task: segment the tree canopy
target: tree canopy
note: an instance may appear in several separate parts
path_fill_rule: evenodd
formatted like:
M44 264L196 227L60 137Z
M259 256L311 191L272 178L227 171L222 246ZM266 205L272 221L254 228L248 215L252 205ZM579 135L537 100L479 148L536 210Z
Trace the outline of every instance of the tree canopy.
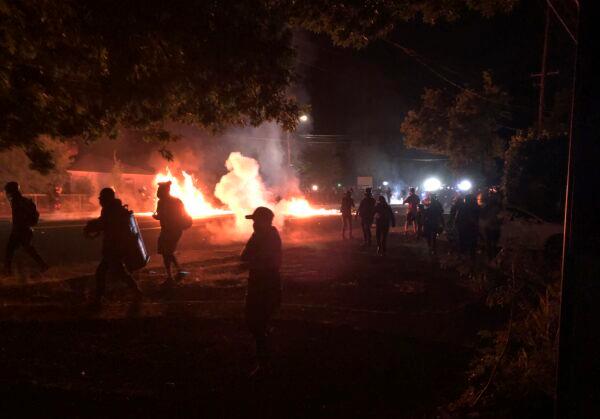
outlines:
M291 38L295 27L328 34L339 45L359 47L390 32L397 22L420 17L428 22L457 19L463 12L474 11L487 16L512 9L517 0L452 0L441 2L434 0L372 1L360 3L328 0L292 1L263 0L233 1L182 1L50 0L0 0L0 151L16 146L24 150L37 170L46 171L52 168L52 154L39 139L43 135L61 139L78 137L90 142L102 136L116 137L119 128L126 127L143 131L147 141L167 142L173 138L163 124L173 121L199 125L215 130L231 125L257 125L264 121L275 121L290 130L296 123L301 107L288 92L294 81L295 53Z
M492 76L484 71L482 88L477 90L463 90L454 95L449 95L441 90L425 89L419 110L410 110L401 125L401 131L405 136L406 146L448 156L451 166L454 170L463 174L479 175L490 178L496 175L496 159L502 158L506 142L498 133L502 120L508 116L507 107L509 99L508 95L493 83Z

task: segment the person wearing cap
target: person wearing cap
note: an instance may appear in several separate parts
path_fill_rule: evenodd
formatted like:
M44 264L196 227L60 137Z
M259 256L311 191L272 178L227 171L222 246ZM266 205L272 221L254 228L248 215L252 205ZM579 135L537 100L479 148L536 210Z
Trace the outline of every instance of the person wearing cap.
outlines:
M125 246L126 240L124 235L129 233L129 210L123 206L120 200L116 198L114 190L110 188L105 188L100 191L98 200L102 209L100 217L89 221L84 228L84 235L89 238L94 238L101 234L103 235L102 252L102 259L95 272L96 286L95 304L100 304L105 291L107 273L112 273L127 285L137 298L141 297L141 292L132 276L124 265L126 250Z
M349 238L351 239L353 238L352 227L352 210L355 206L355 204L350 190L348 190L342 199L340 211L342 215L342 219L343 223L342 228L342 237L344 241L346 238L346 228L349 232Z
M246 298L245 315L246 323L256 342L257 367L252 374L254 375L264 371L269 364L270 358L268 347L268 327L271 319L281 302L281 285L280 270L282 255L282 244L278 230L272 224L274 213L266 207L259 207L250 215L245 218L253 220L253 227L254 231L241 253L241 260L249 270L249 274Z
M177 281L181 280L188 274L182 270L174 254L184 229L189 228L192 222L191 218L186 211L182 201L170 195L171 181L166 182L162 182L158 184L157 195L158 200L156 212L153 214L153 218L160 221L161 231L158 240L158 253L163 256L163 260L167 275L167 280L162 284L169 287L174 282L172 274L171 266L174 265L178 272L176 276Z
M371 227L373 223L374 217L375 204L375 200L372 195L372 188L366 188L364 197L361 201L355 217L360 217L361 223L361 227L363 232L364 246L370 246L372 242Z
M11 181L6 184L4 188L6 196L10 202L12 214L12 226L5 252L4 271L5 275L11 275L12 271L12 262L16 251L20 246L26 251L37 264L41 272L47 271L49 267L42 258L32 244L33 236L33 231L32 227L37 224L40 217L34 202L30 199L23 196L17 182Z

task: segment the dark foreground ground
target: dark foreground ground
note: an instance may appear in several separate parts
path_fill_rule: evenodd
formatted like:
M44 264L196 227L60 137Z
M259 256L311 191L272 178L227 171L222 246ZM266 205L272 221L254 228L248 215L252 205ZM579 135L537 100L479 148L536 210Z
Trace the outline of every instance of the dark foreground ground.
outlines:
M436 408L457 396L465 386L464 374L481 317L476 297L458 284L456 273L439 268L421 243L393 232L388 257L382 258L359 248L360 242L338 240L337 219L302 220L286 227L283 275L285 280L284 305L273 326L274 372L261 380L247 378L253 364L253 343L241 320L246 276L237 263L240 244L209 245L200 226L189 232L181 253L191 275L177 288L165 292L158 285L162 278L157 259L137 277L146 297L138 304L130 302L127 292L113 282L107 304L98 312L84 304L93 289L93 264L84 259L61 264L42 277L3 278L0 287L0 412L12 414L3 417L277 417L286 418L303 417L436 417ZM62 240L79 240L62 232ZM51 247L59 247L61 242L54 239Z

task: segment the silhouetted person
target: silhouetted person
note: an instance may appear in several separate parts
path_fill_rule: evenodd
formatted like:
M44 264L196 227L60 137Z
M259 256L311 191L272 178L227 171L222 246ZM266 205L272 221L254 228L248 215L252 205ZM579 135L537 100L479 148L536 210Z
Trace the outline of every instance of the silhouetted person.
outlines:
M10 202L12 213L12 226L8 241L6 248L5 257L4 270L6 275L12 274L12 262L16 251L20 246L28 253L37 264L41 272L45 272L48 268L48 266L41 257L32 245L33 235L33 227L39 222L39 213L34 202L30 199L23 196L18 183L13 181L6 184L4 188L6 196Z
M394 213L386 201L385 197L379 195L378 201L374 209L374 218L376 226L377 254L381 255L385 255L387 248L387 239L389 234L390 226L395 227L396 226Z
M248 241L241 254L241 260L247 265L249 272L245 312L246 323L256 342L256 348L257 366L252 375L264 372L270 361L268 342L269 323L276 310L280 307L281 299L281 284L280 271L282 255L282 245L278 230L272 224L274 213L266 207L259 207L251 214L245 217L254 221L253 226L254 232Z
M161 231L158 240L158 253L162 255L167 277L163 285L173 285L172 265L174 265L178 272L176 277L178 281L183 279L187 273L182 270L174 254L180 239L184 230L190 227L192 223L192 219L187 213L181 200L170 195L171 181L159 183L157 191L157 196L158 200L156 212L153 214L153 218L160 221Z
M417 226L417 237L424 237L424 219L425 205L423 204L418 204L417 207L417 213L415 218L415 222Z
M412 225L414 234L418 233L417 232L416 218L417 214L417 207L420 202L420 198L416 195L414 186L409 189L409 195L404 199L403 203L408 206L406 216L406 220L404 232L407 233L409 225Z
M120 200L116 199L114 190L110 188L103 188L99 195L99 202L102 209L100 217L89 221L84 228L84 235L89 238L94 238L101 234L103 235L102 252L102 259L95 272L96 286L95 304L100 304L105 291L107 273L111 273L126 283L137 298L141 297L141 292L136 283L124 264L127 249L128 237L130 230L129 224L130 214L129 210L123 206Z
M364 197L361 201L358 209L356 215L358 217L360 217L361 223L362 233L363 231L364 246L370 246L372 242L371 227L373 223L375 203L375 200L372 195L372 188L366 188Z
M451 206L449 215L448 219L447 230L447 234L448 240L451 245L456 248L459 244L459 239L458 228L456 222L457 215L460 209L464 204L464 199L463 195L459 193L460 194L456 195Z
M427 241L429 251L432 255L436 253L437 235L442 232L444 226L443 211L443 207L438 200L436 195L432 195L428 206L426 206L423 212L423 233Z
M464 203L459 207L456 216L456 222L455 222L459 238L459 249L462 254L468 254L471 258L475 257L479 232L479 209L475 197L471 194L467 194Z
M349 238L353 238L353 234L352 231L353 227L352 222L352 210L355 206L355 204L350 191L347 191L342 199L340 211L342 215L343 226L342 227L342 238L345 239L346 237L346 228L349 232Z
M385 192L387 199L387 203L390 204L391 204L392 192L391 188L388 186Z
M497 193L490 193L486 195L482 194L478 197L478 203L480 207L479 220L480 231L483 236L486 254L488 261L492 261L495 257L498 251L498 243L501 232L501 225L502 223L500 215L502 210Z

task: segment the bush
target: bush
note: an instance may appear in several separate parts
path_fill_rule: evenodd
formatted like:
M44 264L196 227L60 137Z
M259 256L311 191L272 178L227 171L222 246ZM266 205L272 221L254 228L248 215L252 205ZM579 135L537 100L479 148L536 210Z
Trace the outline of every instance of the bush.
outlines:
M567 138L563 136L557 136L537 138L531 132L525 135L520 133L512 137L508 149L505 154L505 162L503 182L506 204L522 208L548 220L555 221L561 221L566 181L567 147Z

